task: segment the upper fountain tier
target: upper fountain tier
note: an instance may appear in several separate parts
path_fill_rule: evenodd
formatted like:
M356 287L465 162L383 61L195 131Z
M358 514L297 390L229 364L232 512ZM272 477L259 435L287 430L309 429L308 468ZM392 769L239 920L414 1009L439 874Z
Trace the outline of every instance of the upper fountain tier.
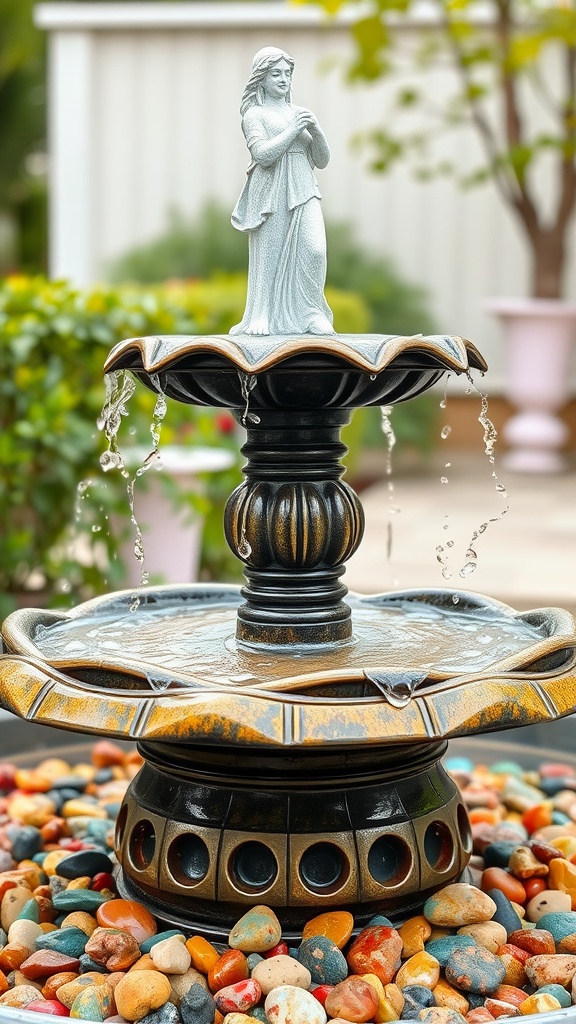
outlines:
M428 389L448 371L464 375L471 369L486 370L487 366L479 351L471 342L456 336L332 335L270 336L231 335L146 337L125 340L113 348L105 364L105 372L129 369L154 391L159 385L150 379L153 374L165 395L181 402L237 409L245 408L249 381L251 407L277 409L353 408L371 405L392 404L409 399Z

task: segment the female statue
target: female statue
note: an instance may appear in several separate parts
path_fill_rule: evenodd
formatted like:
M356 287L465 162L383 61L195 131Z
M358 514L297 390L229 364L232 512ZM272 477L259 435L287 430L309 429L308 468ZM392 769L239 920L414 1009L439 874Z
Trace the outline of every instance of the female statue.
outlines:
M243 319L229 333L254 335L333 334L332 314L324 296L326 269L326 237L314 167L325 168L330 155L325 137L313 113L291 103L291 83L294 61L288 54L274 47L265 47L254 56L252 73L244 92L241 105L242 127L252 159L245 185L232 215L232 225L249 236L249 268L247 301Z

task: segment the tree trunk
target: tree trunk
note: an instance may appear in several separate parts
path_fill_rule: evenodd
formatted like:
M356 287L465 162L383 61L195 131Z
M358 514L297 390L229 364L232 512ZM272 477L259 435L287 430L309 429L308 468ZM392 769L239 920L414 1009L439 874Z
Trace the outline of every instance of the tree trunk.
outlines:
M532 286L531 293L533 298L552 299L558 299L562 298L564 269L566 253L564 234L556 229L539 230L535 237L531 237L533 261L532 266Z

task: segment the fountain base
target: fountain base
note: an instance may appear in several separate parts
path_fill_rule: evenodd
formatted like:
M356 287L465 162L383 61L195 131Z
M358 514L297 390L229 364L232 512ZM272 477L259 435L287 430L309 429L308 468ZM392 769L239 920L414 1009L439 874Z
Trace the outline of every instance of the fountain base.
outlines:
M319 750L308 752L249 751L227 747L193 748L144 742L139 748L146 762L128 791L118 819L116 844L123 873L121 888L129 897L141 900L165 923L225 940L234 922L255 903L272 906L282 923L284 936L295 938L314 911L349 908L359 926L379 912L394 918L420 906L424 895L456 879L466 865L472 846L467 814L457 789L440 763L446 743L409 745L365 751Z

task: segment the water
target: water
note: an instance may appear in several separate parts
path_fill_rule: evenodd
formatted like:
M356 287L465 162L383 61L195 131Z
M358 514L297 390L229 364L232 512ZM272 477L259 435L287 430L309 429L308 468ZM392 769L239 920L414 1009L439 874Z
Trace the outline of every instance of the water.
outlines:
M444 514L443 531L448 535L444 542L436 545L436 558L441 568L442 577L446 580L450 580L452 573L449 564L449 552L454 547L454 542L449 533L451 526L449 514ZM443 412L447 407L447 395L449 382L451 378L451 374L447 374L445 382L443 394L439 404ZM449 424L445 424L440 431L440 438L443 442L448 439L451 433L452 428ZM444 486L449 485L449 477L444 473L440 478L440 483ZM445 470L450 469L451 463L449 462L445 462Z
M500 481L495 470L495 446L498 434L495 427L488 415L488 400L487 395L479 390L469 371L468 376L469 386L466 390L467 394L474 392L480 397L481 405L478 421L483 429L484 452L491 467L491 475L497 495L504 501L504 506L498 514L483 521L472 533L465 555L466 560L460 570L459 575L465 579L477 569L478 557L475 547L475 543L491 524L498 522L508 513L510 508L506 488Z
M237 372L239 378L242 396L245 402L245 407L241 417L241 422L244 427L251 425L256 425L260 423L260 417L256 414L249 412L250 395L257 384L257 375L249 375L239 370Z
M396 443L396 438L391 420L394 406L381 406L381 429L387 444L386 468L388 499L388 515L386 527L386 553L388 564L391 562L393 542L393 516L400 512L400 508L396 505L394 485L392 478L392 466L393 450ZM398 581L393 579L392 583L395 587Z
M98 426L104 433L108 443L107 449L99 459L104 473L117 468L126 482L130 520L134 530L134 555L141 567L140 587L148 583L149 575L144 566L145 558L143 535L136 516L135 487L136 480L153 467L159 469L161 465L159 449L162 425L167 411L166 398L161 389L160 377L156 374L151 374L150 379L157 392L157 397L150 426L150 431L153 447L133 476L129 473L119 447L118 436L123 417L128 416L128 403L136 388L136 383L131 373L125 369L108 373L105 378L105 401L101 415L98 420ZM134 611L138 606L140 599L137 594L132 606Z
M59 669L90 664L111 672L120 664L142 678L142 686L161 690L169 684L190 685L260 686L277 690L291 688L289 680L304 673L320 673L323 677L350 670L384 673L403 685L431 673L437 678L486 671L513 655L523 664L533 659L533 648L549 634L547 625L536 626L492 606L473 608L461 603L459 608L398 597L360 599L349 596L354 618L355 644L311 653L294 648L287 654L244 649L234 641L237 608L242 597L235 591L224 599L200 600L192 594L187 600L182 594L160 597L158 591L152 604L143 603L133 612L117 598L88 616L75 616L36 630L34 641L42 656Z

